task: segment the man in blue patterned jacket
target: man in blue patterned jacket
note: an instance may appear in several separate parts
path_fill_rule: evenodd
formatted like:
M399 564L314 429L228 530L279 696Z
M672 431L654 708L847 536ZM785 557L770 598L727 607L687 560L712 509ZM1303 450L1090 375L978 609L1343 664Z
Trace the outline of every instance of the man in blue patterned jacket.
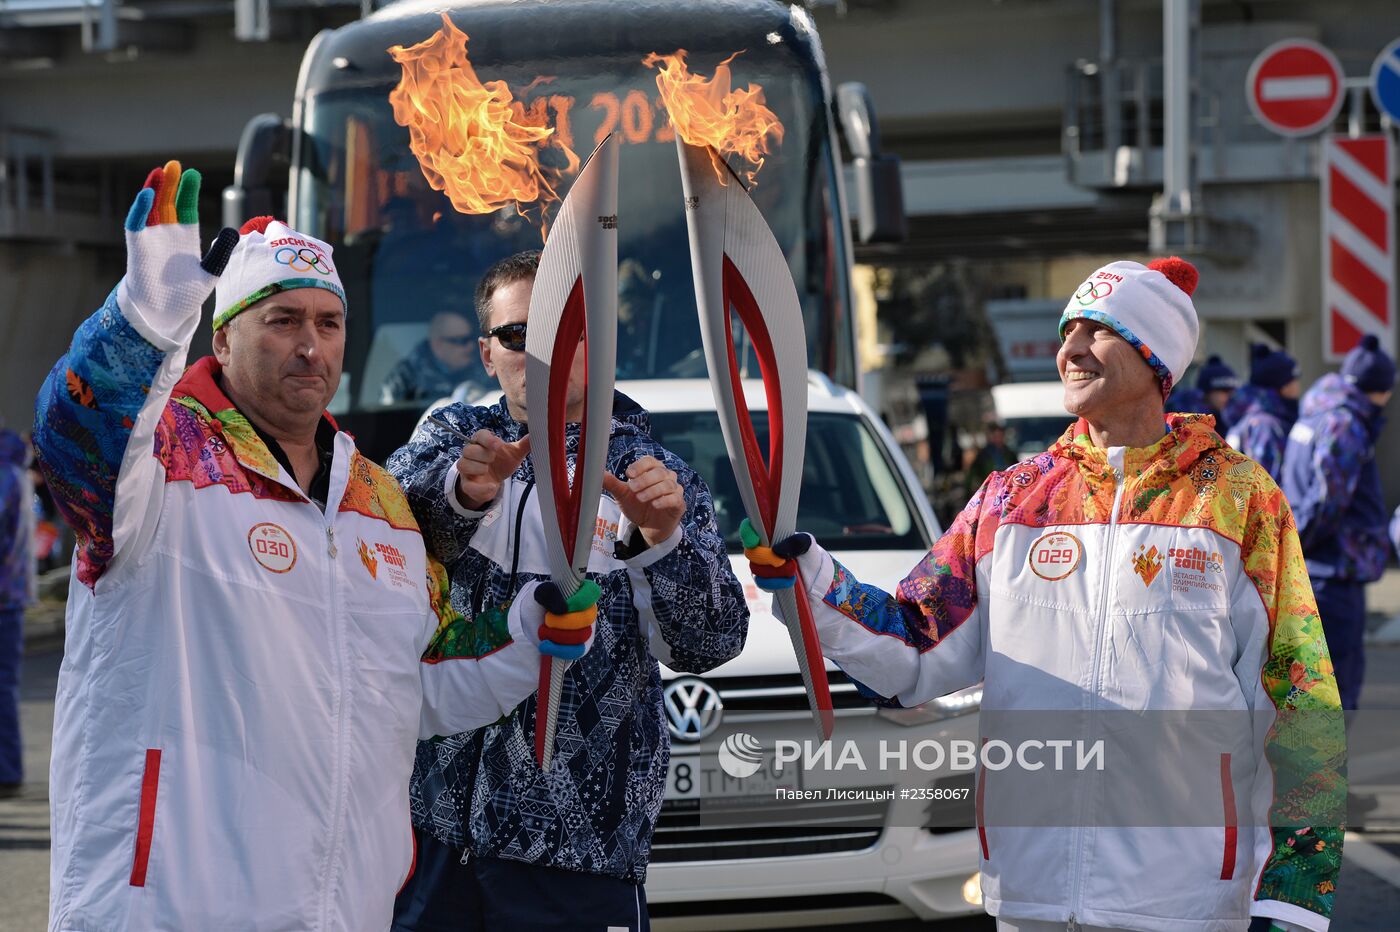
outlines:
M1387 516L1376 457L1376 441L1384 424L1383 411L1396 382L1396 365L1371 334L1345 357L1340 374L1326 374L1302 397L1300 417L1290 432L1285 452L1282 487L1292 506L1345 710L1356 710L1364 676L1365 585L1380 578L1388 561Z
M708 489L696 472L650 437L647 412L619 393L615 400L604 487L588 574L601 585L595 648L566 672L552 767L542 773L533 756L537 703L533 696L499 722L473 732L420 743L411 792L419 865L396 905L395 931L648 929L643 885L670 760L658 660L679 671L703 673L741 653L749 619L742 588L731 569ZM387 463L406 491L431 553L450 568L453 603L480 615L502 612L529 582L549 575L536 482L528 450L525 386L525 329L539 253L513 255L487 270L476 292L485 370L500 382L505 397L493 407L447 406L437 415L472 441L466 443L431 422ZM583 353L578 353L570 383L567 451L575 455L583 400Z

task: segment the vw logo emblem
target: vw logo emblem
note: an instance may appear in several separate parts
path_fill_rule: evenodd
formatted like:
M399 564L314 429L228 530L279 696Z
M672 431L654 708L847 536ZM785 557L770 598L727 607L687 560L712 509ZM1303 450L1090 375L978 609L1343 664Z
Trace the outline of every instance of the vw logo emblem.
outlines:
M691 677L675 679L664 688L663 697L668 727L673 738L682 741L693 742L701 740L714 732L720 725L723 709L723 704L717 691L702 680Z

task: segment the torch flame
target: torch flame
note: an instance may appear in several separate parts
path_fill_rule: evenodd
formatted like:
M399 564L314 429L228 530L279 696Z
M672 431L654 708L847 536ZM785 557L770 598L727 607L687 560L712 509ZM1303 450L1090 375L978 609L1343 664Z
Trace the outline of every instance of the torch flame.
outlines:
M751 83L747 89L731 89L730 63L740 52L733 53L716 67L713 78L708 79L690 72L685 62L686 50L679 49L672 55L649 54L643 61L644 65L658 68L657 85L675 130L687 144L709 148L720 183L727 183L728 172L720 160L736 154L753 167L742 173L750 188L770 151L769 137L775 145L782 142L784 127L766 103L762 86Z
M540 202L541 211L560 199L557 188L562 178L579 170L579 157L554 134L543 108L525 108L503 80L481 82L467 56L467 36L443 13L443 28L423 42L410 47L394 46L387 51L404 69L400 84L389 95L396 122L409 129L411 148L431 188L445 193L457 211L467 214L488 214L510 204L524 217L527 205ZM561 168L541 164L540 153L552 144L562 151L566 164Z

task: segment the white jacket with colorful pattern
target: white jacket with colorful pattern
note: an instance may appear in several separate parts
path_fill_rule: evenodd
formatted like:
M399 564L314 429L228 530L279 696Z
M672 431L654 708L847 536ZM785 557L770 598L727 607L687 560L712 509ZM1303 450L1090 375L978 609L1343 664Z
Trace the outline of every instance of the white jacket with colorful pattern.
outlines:
M200 308L179 320L150 320L135 307L118 307L117 292L81 326L38 399L35 443L49 486L79 538L56 703L50 789L52 803L51 930L202 930L360 930L382 932L413 860L408 786L417 738L481 727L507 713L536 689L539 655L516 618L492 631L475 630L449 607L445 571L427 557L417 525L394 478L358 453L349 434L335 433L326 511L307 498L219 387L212 358L181 374Z
M941 540L892 596L859 582L817 547L801 559L825 654L863 685L908 707L983 681L984 741L989 719L1048 711L1144 729L1159 711L1222 712L1223 742L1205 777L1200 810L1218 816L1218 823L1105 823L1082 815L1132 809L1144 788L1137 780L1114 780L1112 759L1103 773L1073 777L1065 797L1043 798L1045 824L1012 826L994 819L1002 773L980 774L978 805L984 901L992 915L1166 932L1244 930L1253 916L1271 916L1287 927L1326 930L1341 856L1344 741L1336 685L1288 503L1262 467L1225 446L1204 416L1170 415L1167 435L1149 449L1095 449L1081 420L1050 451L990 477ZM1165 790L1188 779L1165 751L1133 764ZM1002 806L1026 806L1003 795Z

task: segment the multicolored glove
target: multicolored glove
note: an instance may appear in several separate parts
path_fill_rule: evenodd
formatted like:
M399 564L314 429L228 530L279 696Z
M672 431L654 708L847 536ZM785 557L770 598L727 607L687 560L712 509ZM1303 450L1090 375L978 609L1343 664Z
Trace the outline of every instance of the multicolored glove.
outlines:
M197 209L201 178L199 171L181 169L179 161L172 161L150 173L126 217L127 272L118 286L118 304L128 313L132 313L162 334L173 334L186 319L196 317L227 263L239 234L229 227L220 231L208 252L201 259Z
M573 596L567 598L553 581L540 582L532 593L535 602L544 609L543 621L538 628L538 649L545 655L568 661L578 660L587 652L591 644L597 613L597 602L601 594L600 586L592 579L585 579L579 589Z
M744 518L740 526L740 537L757 586L766 591L776 591L793 587L798 573L798 559L810 550L814 542L812 535L801 532L795 533L769 547L762 546L760 536L748 519Z

